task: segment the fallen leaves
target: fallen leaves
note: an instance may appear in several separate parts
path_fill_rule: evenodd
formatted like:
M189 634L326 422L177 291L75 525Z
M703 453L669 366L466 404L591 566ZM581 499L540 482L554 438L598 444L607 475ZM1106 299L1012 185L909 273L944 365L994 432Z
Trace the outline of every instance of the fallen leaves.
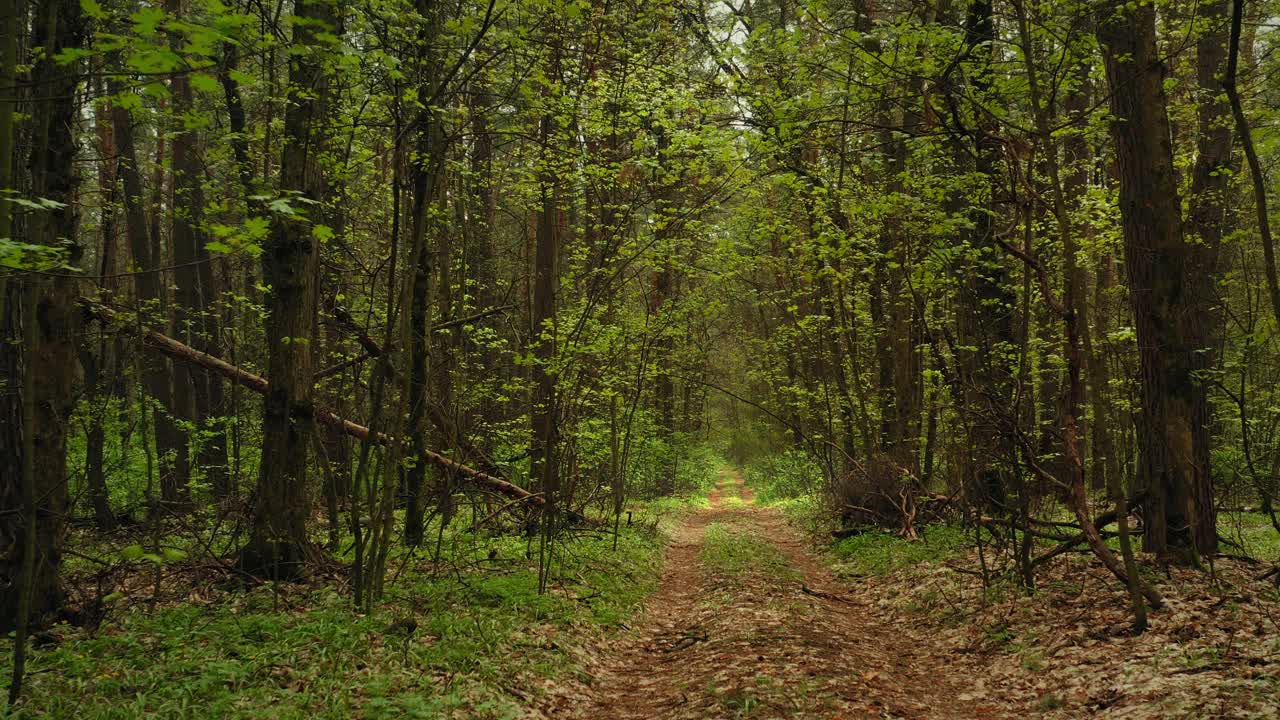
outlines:
M948 674L946 649L903 632L901 627L870 609L861 599L846 596L839 581L809 553L806 542L777 512L725 501L735 488L722 486L713 496L713 508L697 514L677 532L670 546L662 582L635 634L607 645L592 672L599 680L590 688L595 701L574 709L573 717L619 719L738 717L785 718L948 718L970 716L971 701L957 699L960 678ZM741 542L742 546L709 553L703 550L705 529L716 528L715 543ZM750 545L755 562L737 562L741 550Z
M1280 599L1254 583L1249 566L1219 559L1217 566L1218 589L1196 571L1175 568L1159 586L1169 606L1151 615L1151 627L1145 634L1133 635L1122 591L1094 568L1092 557L1065 557L1040 574L1041 591L1030 597L1008 585L985 590L978 579L928 562L882 576L857 579L853 594L884 615L917 632L928 634L953 653L953 672L986 679L988 687L974 687L959 697L979 701L983 713L1054 718L1100 717L1119 718L1259 718L1280 716L1280 642L1276 620L1280 615Z

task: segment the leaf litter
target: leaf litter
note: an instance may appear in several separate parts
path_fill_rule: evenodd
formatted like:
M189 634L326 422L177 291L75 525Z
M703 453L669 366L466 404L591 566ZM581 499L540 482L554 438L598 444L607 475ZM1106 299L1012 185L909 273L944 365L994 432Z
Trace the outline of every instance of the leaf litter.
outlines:
M926 634L901 626L848 588L809 552L807 541L775 509L752 507L750 492L735 473L711 494L711 508L692 515L672 538L661 583L634 632L608 640L588 659L590 681L584 696L571 705L545 709L549 717L638 719L643 718L905 718L1002 717L998 712L983 713L977 698L962 698L972 683L948 668L948 654ZM719 543L742 543L758 561L745 565L717 560Z

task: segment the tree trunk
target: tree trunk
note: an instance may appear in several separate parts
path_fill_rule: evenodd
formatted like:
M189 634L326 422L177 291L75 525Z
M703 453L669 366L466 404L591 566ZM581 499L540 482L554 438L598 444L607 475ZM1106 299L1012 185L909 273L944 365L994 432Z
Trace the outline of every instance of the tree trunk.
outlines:
M656 434L665 451L658 461L658 466L655 470L658 482L657 491L658 495L668 495L675 491L675 471L674 422L675 391L673 381L668 371L671 367L674 345L671 335L671 310L666 306L672 301L672 270L670 261L664 261L661 268L654 272L651 291L650 311L657 321L658 336L654 343L655 356L658 360L658 369L654 382L654 408L656 412Z
M111 121L119 161L118 168L123 196L125 234L135 267L134 284L138 303L143 313L162 315L165 306L162 282L163 274L156 269L164 263L154 252L156 245L149 236L150 231L143 199L143 186L138 168L134 123L127 109L113 103L111 111ZM147 356L142 359L141 381L146 392L159 407L153 414L157 456L160 460L160 487L175 488L186 484L181 481L186 455L186 439L169 411L173 408L171 379L168 364L161 358ZM123 84L113 82L110 89L116 93L124 91Z
M1144 549L1183 562L1196 562L1198 556L1217 552L1217 529L1209 469L1196 445L1197 427L1208 420L1207 392L1195 374L1205 369L1205 340L1200 321L1208 312L1208 299L1197 295L1202 273L1193 263L1194 252L1184 237L1180 201L1175 177L1164 86L1165 70L1157 51L1154 6L1145 4L1116 11L1107 10L1096 31L1103 47L1114 121L1111 128L1120 174L1120 203L1130 295L1139 345L1141 412L1138 417L1139 489L1145 491Z
M531 324L534 362L532 367L533 391L530 410L531 435L530 452L531 477L546 501L542 524L544 550L554 536L558 518L560 488L557 449L557 385L554 364L557 359L556 299L559 280L559 261L561 249L561 181L557 167L549 152L559 133L556 104L561 76L559 47L557 43L551 51L547 70L548 84L542 99L546 105L539 122L542 168L538 174L539 204L536 211L534 260L532 270ZM539 591L545 591L548 565L543 553L539 576ZM559 24L552 19L546 34L553 44L559 42Z
M958 322L961 343L976 350L965 352L958 358L964 380L963 400L968 416L970 459L965 481L974 498L998 510L1007 506L1007 473L999 467L1012 454L1000 429L1000 407L1011 394L1012 371L1010 351L1014 344L1013 310L1015 303L1008 280L1008 272L996 243L994 216L989 207L976 207L970 216L973 227L970 242L977 259L967 270L963 289L964 303ZM992 80L991 58L994 27L991 3L987 0L975 0L969 4L965 21L966 44L978 56L972 61L968 82L980 98L990 90ZM983 116L972 131L974 170L994 193L997 185L996 165L1000 149L999 141L993 134L992 120Z
M175 335L188 344L206 351L210 350L204 330L205 317L199 261L208 259L200 223L204 208L204 199L201 181L202 161L198 150L196 134L186 127L186 118L192 112L193 96L187 75L179 72L171 80L170 124L173 131L171 150L171 178L173 185L173 203L170 209L170 236L174 265L174 295L173 314ZM210 409L207 377L195 368L181 365L173 367L173 406L185 409L186 415L197 427L207 421ZM197 455L196 464L212 474L211 480L219 497L225 494L225 442L214 442L215 446L224 448L221 460L205 445ZM191 503L189 487L162 483L162 501L171 509L180 509ZM173 18L183 18L183 0L167 0L166 9ZM170 32L170 49L179 53L185 41L178 32Z
M1237 85L1237 79L1244 9L1244 0L1233 0L1228 67L1222 85L1228 97L1231 110L1250 173L1260 243L1262 247L1264 262L1264 274L1266 279L1269 297L1275 319L1280 323L1280 279L1278 275L1267 200L1267 187L1263 169L1252 138L1252 131L1242 105Z
M0 632L7 633L26 623L42 624L61 607L63 596L59 575L68 498L66 456L67 429L76 398L78 312L76 306L78 281L71 277L27 275L20 284L7 279L2 332L7 387L17 387L24 371L38 371L40 381L28 383L21 393L0 393L0 413L5 429L0 436L0 507L8 509L23 507L24 511L0 513L0 608ZM28 160L32 196L60 202L64 205L27 215L28 243L49 248L64 247L66 264L78 264L75 158L77 146L72 132L77 116L78 70L54 59L64 50L82 47L85 31L79 0L52 0L38 6L31 46L44 48L29 74L36 99L31 103L32 152ZM13 57L14 36L4 38L6 56ZM7 34L18 31L22 24L13 21L3 29ZM19 606L25 593L28 612L20 619ZM21 468L28 462L25 484ZM12 94L12 83L0 93ZM6 102L4 112L12 112L13 105ZM20 501L26 484L27 502Z
M493 174L493 140L488 117L496 101L486 86L479 86L473 90L473 104L470 110L473 138L470 166L471 200L469 211L471 236L469 265L475 278L476 305L482 312L497 307L499 300L498 293L496 232L497 206ZM482 451L489 455L493 448L493 435L480 423L493 423L499 420L503 409L492 393L484 392L468 427L479 432L478 442ZM477 348L474 353L480 381L495 382L504 370L490 348ZM484 320L479 326L498 330L498 318Z
M169 363L162 361L158 368L146 368L143 372L149 375L154 371L158 376L151 379L155 387L147 386L148 394L161 405L153 413L156 441L156 451L162 500L166 494L174 498L189 485L191 476L188 436L180 425L191 419L191 405L178 390L179 380ZM162 220L173 211L172 203L166 207L166 187L173 179L166 175L167 133L163 111L168 105L163 97L156 103L159 111L155 136L154 166L148 204L143 216L146 230L142 237L150 243L146 256L150 263L142 268L153 276L148 281L154 283L155 294L146 298L156 300L147 310L165 320L168 331L173 332L173 310L169 289L174 283L172 277L172 242L166 254ZM135 262L141 263L141 256L135 254ZM136 130L130 123L130 133Z
M406 471L405 543L411 546L419 545L423 539L425 505L424 490L429 465L423 458L426 447L427 420L431 410L431 335L435 250L432 241L440 224L434 220L443 188L445 141L442 119L436 116L434 109L423 107L417 114L417 152L413 169L414 185L412 234L410 244L413 267L408 346L410 350L409 405L408 429L411 436L413 460ZM424 0L418 3L418 12L422 15L420 37L425 81L419 90L423 102L436 95L439 64L434 46L438 33L440 11Z
M116 519L110 505L105 465L106 424L107 408L103 403L112 397L124 397L123 375L116 366L121 356L118 340L109 343L106 334L99 336L95 348L90 337L82 337L80 355L85 377L85 400L91 409L86 430L85 473L86 489L98 529L107 533L115 528ZM118 292L119 279L114 277L126 266L119 259L116 215L117 161L109 110L105 103L96 103L94 109L94 125L100 162L98 169L98 190L102 198L100 212L99 291Z
M245 567L277 577L297 575L307 548L306 521L310 511L306 481L308 449L314 426L312 349L311 345L317 302L318 239L312 219L321 215L314 205L324 201L324 186L319 159L324 143L321 129L327 105L328 77L323 65L329 38L338 29L335 6L323 0L300 0L295 9L294 44L300 52L290 54L288 102L284 125L284 146L281 153L280 184L282 191L296 193L293 215L275 215L262 257L263 280L271 288L267 301L266 336L270 339L267 365L272 382L264 400L262 453L250 539L240 558Z

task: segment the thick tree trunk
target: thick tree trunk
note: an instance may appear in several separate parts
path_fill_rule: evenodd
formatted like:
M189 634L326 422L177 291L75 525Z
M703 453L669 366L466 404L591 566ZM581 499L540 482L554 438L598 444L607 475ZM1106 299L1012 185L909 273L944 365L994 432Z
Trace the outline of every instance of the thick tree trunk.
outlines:
M0 393L0 412L5 430L0 434L0 507L22 511L0 513L0 632L7 633L24 623L41 624L60 608L63 596L59 575L68 498L66 456L67 428L76 398L78 312L76 307L77 279L28 275L19 283L8 279L1 330L7 387L20 387L21 372L39 372L39 381L27 383L22 392ZM27 242L49 248L64 247L66 263L76 265L80 257L75 198L75 139L72 133L78 111L76 86L80 77L75 69L54 59L64 50L82 47L86 31L79 0L52 0L38 6L31 46L44 48L29 75L36 99L31 104L32 151L28 163L32 195L64 204L26 216ZM26 594L26 616L19 619L19 605ZM22 24L15 22L3 28L6 33L18 31ZM0 93L13 93L12 83ZM17 41L9 36L4 45ZM14 106L6 102L4 113Z
M1130 292L1139 345L1141 412L1139 416L1139 490L1146 491L1144 534L1145 550L1186 562L1195 562L1197 556L1217 552L1216 518L1209 469L1197 447L1197 426L1208 421L1207 392L1196 374L1205 369L1205 340L1201 320L1208 311L1208 299L1197 295L1201 280L1183 230L1180 201L1175 177L1164 86L1164 67L1156 48L1155 7L1145 4L1114 11L1108 8L1098 26L1111 91L1112 127L1120 176L1120 200Z
M301 0L295 9L294 45L298 51L290 56L288 101L284 125L284 147L281 153L280 184L282 191L296 193L293 216L275 215L262 257L263 280L270 288L267 304L266 337L270 339L268 369L272 382L264 402L262 454L249 543L243 550L242 563L249 568L275 576L295 576L304 560L307 546L306 522L310 508L306 483L308 451L314 425L312 349L311 344L317 306L316 282L319 250L313 219L321 215L315 205L325 200L320 158L324 144L320 129L327 107L328 77L324 65L328 42L337 28L336 7L323 0Z
M1062 420L1062 444L1069 490L1069 502L1090 547L1107 568L1128 586L1134 603L1136 628L1142 631L1146 626L1145 598L1155 607L1160 607L1163 601L1161 595L1139 578L1122 521L1122 548L1125 553L1123 566L1105 544L1091 518L1086 487L1086 472L1082 450L1079 418L1083 406L1084 394L1083 372L1084 360L1080 328L1084 321L1076 311L1079 304L1076 295L1081 292L1083 276L1078 266L1077 239L1067 206L1066 191L1050 124L1050 109L1042 104L1030 16L1024 3L1015 4L1018 16L1020 36L1038 142L1045 151L1045 161L1053 202L1053 214L1063 254L1064 268L1063 298L1060 304L1053 298L1049 277L1042 267L1028 263L1028 270L1038 270L1046 304L1052 306L1064 324L1064 354L1066 358L1066 390L1061 408Z
M1235 167L1232 156L1231 106L1220 93L1227 62L1229 0L1209 0L1198 5L1198 14L1207 25L1197 43L1198 125L1196 162L1192 173L1191 208L1187 222L1190 285L1200 308L1188 318L1189 330L1199 346L1198 357L1200 366L1207 370L1216 367L1225 318L1224 305L1220 300L1221 244L1230 228L1227 212L1227 195ZM1211 469L1210 449L1212 425L1212 406L1207 400L1195 406L1192 433L1193 462L1208 475ZM1201 532L1196 543L1217 543L1215 527L1211 533Z

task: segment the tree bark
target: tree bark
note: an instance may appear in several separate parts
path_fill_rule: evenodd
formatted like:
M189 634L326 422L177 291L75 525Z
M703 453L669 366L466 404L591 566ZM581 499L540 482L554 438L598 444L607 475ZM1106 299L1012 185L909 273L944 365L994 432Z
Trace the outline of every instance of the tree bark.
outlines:
M440 224L435 219L443 186L445 140L441 118L437 117L433 108L422 107L417 114L417 152L413 169L414 184L412 233L410 243L413 268L408 345L410 353L409 402L408 426L412 444L411 453L415 459L406 470L405 542L412 547L422 542L425 507L424 491L429 464L425 461L427 422L431 407L431 332L436 249L432 241ZM435 47L441 12L433 3L422 0L416 5L423 24L420 33L424 82L418 92L424 102L437 94L436 79L441 69Z
M6 429L0 436L0 508L25 508L22 512L0 514L0 633L7 633L28 622L41 624L60 608L63 598L59 575L68 500L66 456L67 429L76 398L78 313L76 307L78 280L67 276L44 277L32 274L23 278L21 304L16 302L19 286L9 279L0 336L7 347L3 354L8 387L20 386L21 372L39 371L40 378L19 392L0 393L0 416ZM78 67L59 63L55 59L63 50L82 47L86 29L79 0L52 0L38 6L39 15L33 19L32 46L45 49L30 71L31 88L39 88L31 105L32 151L27 163L32 196L60 202L63 206L30 213L26 218L27 242L49 248L65 248L64 262L75 267L82 253L77 238L75 158L77 148L72 129L76 125ZM18 32L22 25L17 21L4 27L5 33ZM28 612L20 619L18 610L25 596ZM25 484L30 497L21 502ZM6 37L4 45L16 42L15 37ZM5 112L12 112L12 104L5 102ZM12 83L0 92L12 93ZM29 471L24 483L24 462Z
M558 110L555 106L560 96L561 66L560 50L561 28L557 19L551 18L545 34L552 45L546 68L547 84L542 95L543 109L538 128L541 149L541 168L538 173L538 205L535 210L533 260L530 314L534 363L532 367L533 390L530 407L530 470L532 480L547 500L547 510L543 521L544 539L553 537L555 529L559 487L559 476L557 464L557 386L555 364L557 357L556 305L562 232L561 179L558 175L558 164L549 152L559 133ZM539 588L544 590L546 564L542 564Z
M162 314L165 306L162 283L163 273L157 269L164 263L154 252L157 243L152 241L143 196L144 190L138 166L134 122L127 109L113 103L111 110L111 124L116 146L124 212L125 237L132 256L134 272L134 290L140 307L150 314ZM174 407L169 367L163 358L143 357L140 379L146 392L159 407L152 413L157 455L160 459L160 486L172 488L183 484L186 450L186 437L179 429L171 412ZM112 93L125 92L123 84L113 81L110 86Z
M1008 271L998 247L993 212L976 204L970 215L972 226L970 245L976 257L965 273L963 307L958 315L959 337L963 344L976 350L966 351L958 359L963 379L963 401L968 418L970 458L965 480L970 492L977 500L998 510L1008 503L1008 474L999 465L1013 454L1000 428L1002 403L1011 395L1012 369L1010 351L1014 344L1013 310L1016 302L1009 288ZM977 55L970 63L968 83L979 98L990 92L992 81L991 56L995 30L990 0L975 0L969 4L964 24L967 48ZM995 194L997 184L996 165L1000 147L989 117L980 116L971 130L974 170ZM985 202L993 204L995 199L988 197Z
M1196 295L1201 281L1185 236L1174 169L1164 84L1165 70L1156 47L1155 10L1149 3L1107 13L1100 21L1096 32L1102 46L1111 93L1112 127L1120 177L1120 203L1130 295L1139 345L1141 412L1138 417L1140 467L1137 490L1145 491L1144 547L1148 551L1183 562L1196 563L1198 556L1217 552L1217 528L1210 473L1196 447L1196 426L1208 420L1208 402L1205 388L1196 375L1206 368L1201 319L1208 310L1207 299Z
M80 355L85 377L85 401L90 407L88 425L86 429L85 482L96 525L99 530L109 532L116 527L116 519L110 505L105 466L106 423L107 409L103 400L124 396L124 375L117 366L121 356L119 342L109 342L105 334L99 337L94 348L94 337L82 336ZM114 277L126 266L119 257L116 206L118 181L116 169L118 165L110 119L110 111L106 104L99 102L94 105L94 125L100 162L98 166L98 189L101 197L98 268L102 277L97 282L99 291L118 292L119 279Z
M262 453L250 539L240 558L245 567L274 576L296 576L307 550L306 521L310 510L306 484L308 451L315 418L311 343L317 307L316 284L319 250L313 219L321 216L316 206L325 200L320 156L325 145L321 127L327 108L328 73L324 66L328 42L324 37L337 29L336 8L324 0L300 0L295 9L294 53L290 53L289 84L279 182L295 212L275 215L262 257L263 280L271 288L267 301L266 335L269 341L268 366L271 384L264 401Z

